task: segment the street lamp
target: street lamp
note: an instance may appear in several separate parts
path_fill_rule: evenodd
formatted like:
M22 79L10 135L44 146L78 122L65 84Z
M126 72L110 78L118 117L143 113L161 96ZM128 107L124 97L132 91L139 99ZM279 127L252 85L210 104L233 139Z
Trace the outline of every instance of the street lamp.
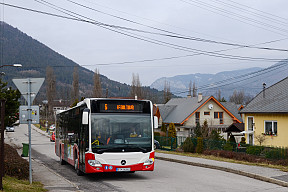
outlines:
M22 64L7 64L5 65L1 65L0 68L8 66L17 67L22 67Z
M5 65L0 65L0 68L8 66L15 67L22 67L22 64L7 64ZM4 77L5 73L6 72L0 72L0 76L3 75Z

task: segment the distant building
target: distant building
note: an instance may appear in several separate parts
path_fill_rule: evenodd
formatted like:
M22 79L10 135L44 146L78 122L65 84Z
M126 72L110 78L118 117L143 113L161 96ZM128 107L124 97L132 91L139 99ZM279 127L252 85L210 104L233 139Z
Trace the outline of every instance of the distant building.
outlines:
M258 145L259 143L256 138L256 137L260 135L264 135L266 139L262 145L273 146L278 146L287 147L288 145L288 87L288 76L286 78L267 88L264 88L247 106L243 108L240 112L245 123L245 129L243 133L245 133L247 143L252 144Z
M182 136L187 137L194 133L194 130L197 124L203 125L205 119L208 123L209 129L215 129L222 133L233 123L242 123L241 117L238 113L238 106L234 105L231 103L221 103L212 96L203 96L199 93L198 97L174 98L169 101L165 104L156 105L159 109L160 115L159 124L166 123L164 124L174 123L177 131L177 136Z

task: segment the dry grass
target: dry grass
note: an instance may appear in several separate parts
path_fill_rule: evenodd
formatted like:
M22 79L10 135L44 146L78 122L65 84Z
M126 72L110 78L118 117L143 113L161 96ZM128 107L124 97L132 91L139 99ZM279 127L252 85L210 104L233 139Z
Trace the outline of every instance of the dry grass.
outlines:
M5 176L3 182L3 184L4 192L44 192L48 190L44 189L42 184L38 182L34 182L30 185L29 181L27 180L18 180L15 178L7 176Z
M182 152L168 151L156 150L156 152L161 153L171 154L178 155L187 156L191 157L202 158L212 160L221 161L225 162L241 164L257 166L267 167L271 168L275 168L285 172L288 172L288 168L287 166L275 165L264 163L254 163L245 161L241 161L227 158L213 156L209 155L205 155L196 153L188 153Z

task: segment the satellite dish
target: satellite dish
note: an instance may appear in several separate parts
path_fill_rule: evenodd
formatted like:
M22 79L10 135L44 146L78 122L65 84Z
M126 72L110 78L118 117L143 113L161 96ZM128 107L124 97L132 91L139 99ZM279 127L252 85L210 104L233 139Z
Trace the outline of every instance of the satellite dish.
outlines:
M211 110L213 109L213 104L209 104L208 108Z

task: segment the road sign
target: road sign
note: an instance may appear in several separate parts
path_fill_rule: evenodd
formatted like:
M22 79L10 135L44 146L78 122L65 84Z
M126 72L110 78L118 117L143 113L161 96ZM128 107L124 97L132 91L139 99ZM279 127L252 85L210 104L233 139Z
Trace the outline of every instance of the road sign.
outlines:
M12 80L23 96L27 101L28 104L27 109L27 113L28 119L27 117L28 124L29 144L29 181L31 185L32 183L32 172L31 153L31 123L33 123L32 116L35 116L35 109L33 115L33 109L32 111L31 105L44 81L44 78L28 78L26 79L12 79ZM36 111L36 115L39 115L39 108L37 113ZM26 117L26 115L23 115L22 118ZM39 122L39 118L38 116L38 120ZM22 112L25 111L24 109Z
M20 124L28 124L28 117L29 115L28 116L29 109L28 111L28 106L20 106L19 111L19 116ZM31 123L34 124L39 124L39 106L31 106Z
M26 79L12 79L12 80L18 89L26 100L27 102L28 100L28 87L30 83L30 90L31 98L30 102L32 103L36 96L45 79L43 78L28 78Z

